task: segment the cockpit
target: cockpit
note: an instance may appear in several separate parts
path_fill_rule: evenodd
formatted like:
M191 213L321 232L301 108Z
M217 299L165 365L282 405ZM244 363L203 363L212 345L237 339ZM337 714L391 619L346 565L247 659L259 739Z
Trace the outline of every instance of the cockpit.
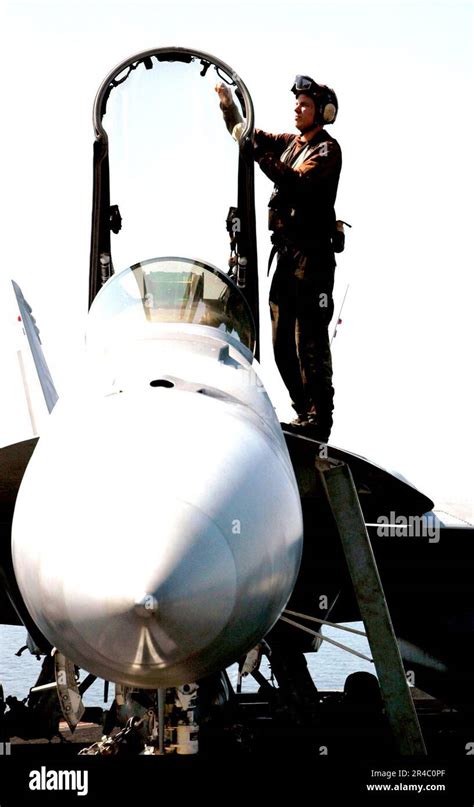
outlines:
M184 327L191 325L199 325L217 329L228 336L228 341L244 346L253 354L255 347L255 327L250 309L241 291L232 280L215 267L196 260L174 257L160 257L136 264L113 276L100 291L94 301L89 314L88 343L105 346L111 342L120 343L124 340L148 339L163 331L163 326L180 324Z

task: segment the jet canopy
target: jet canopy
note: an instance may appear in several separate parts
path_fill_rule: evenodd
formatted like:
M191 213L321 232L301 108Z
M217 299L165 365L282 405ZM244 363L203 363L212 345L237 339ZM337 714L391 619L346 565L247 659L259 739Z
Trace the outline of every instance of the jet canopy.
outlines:
M232 280L216 268L197 260L175 257L162 257L135 264L111 278L98 294L90 310L87 340L89 346L104 347L111 344L138 339L149 339L162 332L165 324L199 325L216 328L226 334L229 341L238 343L253 352L255 348L255 330L250 309L242 293Z
M131 267L119 283L124 288L146 282L145 294L158 294L158 305L141 306L149 324L157 317L197 317L199 322L215 320L217 308L218 327L237 331L241 343L250 346L258 359L258 280L254 196L254 164L251 149L246 148L253 134L253 104L245 84L230 66L213 56L191 49L174 47L153 49L133 56L116 66L103 81L96 96L93 115L96 140L94 146L94 180L89 298L90 305L108 279L126 267ZM228 86L245 122L239 144L232 139L225 124L215 88L221 81ZM255 328L249 330L248 321L236 324L236 311L244 297L250 308ZM173 258L151 265L146 259L155 256L185 255L189 260L172 269ZM220 276L228 274L236 283L227 284ZM237 284L242 294L234 293Z

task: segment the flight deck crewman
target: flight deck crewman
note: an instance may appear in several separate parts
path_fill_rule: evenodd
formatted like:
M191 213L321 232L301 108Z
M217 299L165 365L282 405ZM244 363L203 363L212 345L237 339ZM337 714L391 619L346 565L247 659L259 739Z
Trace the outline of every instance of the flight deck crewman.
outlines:
M272 134L256 129L254 136L254 156L261 169L276 184L269 202L269 222L277 263L270 291L270 302L275 360L297 413L296 425L311 426L311 436L326 443L331 432L333 405L332 365L328 329L334 310L332 295L335 269L334 246L336 223L334 207L342 161L340 145L323 127L333 122L337 116L338 104L334 91L306 76L297 76L291 89L295 96L295 125L301 134ZM242 129L242 120L228 86L219 83L216 87L227 128L237 140Z

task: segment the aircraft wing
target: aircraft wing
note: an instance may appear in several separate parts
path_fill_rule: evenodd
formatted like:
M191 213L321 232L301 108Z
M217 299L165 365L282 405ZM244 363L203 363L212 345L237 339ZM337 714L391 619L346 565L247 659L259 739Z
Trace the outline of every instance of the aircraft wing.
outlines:
M433 501L400 476L381 467L364 457L331 445L326 456L333 460L345 462L351 470L366 523L375 522L379 516L393 512L405 515L419 515L431 511L434 507ZM321 445L303 430L298 431L282 422L283 431L299 486L302 499L312 495L315 461Z
M44 645L45 641L29 615L15 579L11 553L11 527L16 499L20 484L38 438L35 437L0 448L0 624L20 625L23 623L39 645ZM50 414L58 399L58 395L44 354L39 332L31 307L25 298L19 285L12 279L12 283L19 314L34 366L36 372L47 409ZM25 393L28 388L25 382Z
M26 468L37 442L37 438L33 438L0 449L0 624L10 624L14 625L27 624L29 629L31 621L16 583L12 564L10 532L17 493Z

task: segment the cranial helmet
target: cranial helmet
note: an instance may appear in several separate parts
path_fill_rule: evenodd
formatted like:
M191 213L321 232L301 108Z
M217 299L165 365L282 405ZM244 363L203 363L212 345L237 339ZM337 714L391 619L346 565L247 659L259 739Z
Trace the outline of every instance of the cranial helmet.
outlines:
M338 110L338 104L337 97L334 91L325 85L318 85L312 78L308 76L297 75L291 90L296 95L303 93L311 97L315 103L316 113L315 122L322 124L329 124L334 122L336 118Z

